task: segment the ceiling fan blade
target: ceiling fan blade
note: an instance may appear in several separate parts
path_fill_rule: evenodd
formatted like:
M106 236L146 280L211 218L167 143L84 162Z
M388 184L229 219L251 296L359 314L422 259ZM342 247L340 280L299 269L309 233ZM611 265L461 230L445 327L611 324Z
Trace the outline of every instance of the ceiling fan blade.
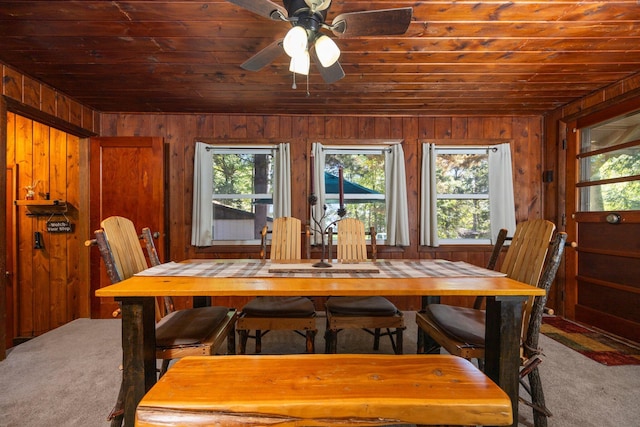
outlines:
M345 74L339 62L337 61L332 65L328 67L323 67L318 58L315 49L311 49L310 54L321 76L326 83L330 84L335 82L345 77Z
M257 71L269 64L273 61L284 52L282 45L283 40L281 39L273 42L268 46L257 53L242 64L241 63L241 68L250 71Z
M285 8L269 0L226 0L229 2L259 15L276 21L285 20L288 15Z
M407 30L412 18L412 7L389 9L344 13L339 15L333 20L331 27L334 34L339 37L373 36L394 35L404 34Z

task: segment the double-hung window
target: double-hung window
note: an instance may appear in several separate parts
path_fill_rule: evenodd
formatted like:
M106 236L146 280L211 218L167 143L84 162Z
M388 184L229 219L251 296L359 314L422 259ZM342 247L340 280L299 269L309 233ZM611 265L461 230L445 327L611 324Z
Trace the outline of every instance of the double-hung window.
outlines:
M442 244L489 244L501 228L507 228L511 234L515 229L515 210L510 150L508 142L490 146L450 146L425 143L423 147L421 215L421 245L438 246Z
M325 158L324 178L325 182L325 202L327 206L328 222L338 219L337 211L339 207L339 193L338 182L339 168L342 167L344 179L344 202L348 217L359 219L368 226L374 226L379 240L385 240L386 235L385 192L385 156L382 148L358 148L325 146L324 152Z
M272 148L218 148L212 147L213 186L212 201L213 205L212 224L212 234L214 242L221 242L237 241L244 242L260 239L260 230L267 223L269 218L273 218L273 192L274 158Z
M459 243L468 242L489 243L490 239L489 175L488 156L487 148L451 148L436 148L436 168L437 216L438 236L440 243Z
M283 191L274 187L279 168L281 174L287 174L286 183L289 183L288 144L222 146L197 143L194 165L194 197L192 243L197 246L208 246L218 244L254 244L260 240L260 231L277 213L274 207L274 190L282 198L282 193L290 193L290 187L286 185ZM287 158L282 167L278 167L279 154L281 150L287 151ZM288 194L285 201L289 201Z

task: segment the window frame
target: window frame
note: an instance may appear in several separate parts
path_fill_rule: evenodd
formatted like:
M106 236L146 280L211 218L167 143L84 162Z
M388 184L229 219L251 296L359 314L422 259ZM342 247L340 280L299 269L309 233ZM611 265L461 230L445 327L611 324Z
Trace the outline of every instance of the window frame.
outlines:
M276 153L279 149L277 144L249 144L245 143L233 144L228 144L220 145L211 144L209 150L212 151L212 156L218 154L227 154L234 155L238 154L265 155L270 155L274 162ZM268 182L266 185L272 189L271 193L254 193L240 194L218 193L212 192L211 204L215 204L217 200L246 199L254 200L261 199L266 199L270 200L269 205L273 206L273 182ZM229 246L260 245L261 238L251 239L217 240L213 238L214 234L214 223L215 219L212 217L211 222L212 242L212 246Z
M384 156L394 142L385 142L384 144L376 145L359 145L341 144L323 145L323 150L325 158L329 155L380 155ZM385 181L384 192L377 194L353 194L344 193L345 204L349 200L354 201L368 199L381 200L384 204L384 217L385 231L383 232L376 227L376 234L384 233L386 237L386 226L387 222L386 213L387 208L386 183ZM339 193L325 193L325 205L328 201L337 202L339 198ZM377 241L377 244L385 244L385 239ZM386 175L386 160L385 158L384 172ZM347 217L350 211L347 208ZM371 237L367 235L367 241ZM325 173L327 169L325 162ZM368 224L365 225L368 230Z
M435 151L436 159L438 155L455 154L471 155L486 154L493 148L489 145L440 145L435 142ZM487 187L487 194L475 193L456 194L446 193L442 193L436 192L436 200L486 200L490 206L490 193ZM491 238L483 239L471 239L467 238L451 239L438 238L439 244L450 245L484 245L491 244ZM487 160L487 180L491 171L489 170L488 159ZM436 216L440 211L436 210ZM489 224L489 232L490 230L490 222Z
M579 151L576 156L578 171L578 182L576 182L576 188L578 191L577 207L579 212L633 211L634 209L628 210L617 207L605 208L598 210L590 206L592 197L590 192L595 190L596 187L626 183L636 182L640 181L640 174L628 175L610 178L596 179L592 179L590 170L589 159L595 156L611 153L619 152L627 149L640 147L640 139L634 137L633 139L600 148L594 148L590 145L592 141L591 131L600 128L615 125L619 122L631 118L636 118L640 116L640 110L634 111L599 122L590 124L579 128L579 138L578 143Z

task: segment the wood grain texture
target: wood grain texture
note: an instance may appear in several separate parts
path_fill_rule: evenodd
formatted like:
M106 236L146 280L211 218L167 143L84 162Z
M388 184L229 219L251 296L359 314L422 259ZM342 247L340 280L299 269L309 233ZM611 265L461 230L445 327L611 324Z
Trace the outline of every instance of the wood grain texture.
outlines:
M41 81L69 95L53 106L56 115L77 124L83 122L82 103L103 112L221 113L226 114L345 114L389 116L398 115L508 114L543 115L579 100L583 107L595 106L604 99L598 91L634 75L639 69L640 16L637 1L531 1L493 2L379 0L375 2L334 0L327 16L327 24L344 12L413 7L413 15L406 34L380 37L335 37L341 52L340 62L347 76L332 84L325 84L314 65L307 80L298 76L297 89L293 89L288 57L283 54L258 72L246 72L239 65L286 33L288 27L223 0L186 2L174 0L147 2L128 0L116 2L92 1L5 1L0 12L0 60L23 70L19 84L10 88L24 103L38 108L47 91ZM243 118L244 122L228 121L227 137L244 137L262 125ZM351 119L350 127L360 127L365 136L379 132L371 119ZM325 137L342 137L349 129L343 128Z
M136 425L142 427L165 425L160 421L169 419L172 426L193 426L216 425L237 426L246 425L257 426L275 424L282 426L327 426L350 425L367 426L403 423L429 425L447 424L468 425L511 425L512 414L510 401L506 394L468 361L451 356L327 355L274 356L190 357L177 362L145 396L138 407Z
M284 277L257 278L249 277L243 279L219 277L214 280L204 277L134 276L119 283L98 289L95 296L102 298L107 297L178 296L311 296L320 295L343 296L420 296L424 295L441 296L457 295L464 296L533 296L545 294L542 290L506 277L433 277L411 278L378 278L374 281L369 279L309 277L302 278Z

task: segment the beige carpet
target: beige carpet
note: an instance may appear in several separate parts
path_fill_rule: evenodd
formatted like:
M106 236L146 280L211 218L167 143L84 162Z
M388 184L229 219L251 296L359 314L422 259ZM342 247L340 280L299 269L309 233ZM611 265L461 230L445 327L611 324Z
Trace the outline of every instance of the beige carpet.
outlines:
M0 364L0 426L23 427L39 426L108 427L107 416L116 398L121 373L117 370L121 360L119 320L98 320L80 319L66 325L14 348ZM548 405L554 415L549 421L549 427L574 427L635 426L640 418L640 405L636 396L640 387L640 366L605 366L591 360L553 340L543 336L541 342L546 358L541 370ZM272 332L263 339L263 353L280 353L285 350L303 352L304 338L289 332ZM362 331L345 331L339 334L339 352L371 352L371 337ZM406 313L408 329L405 333L405 353L415 353L415 328L413 313ZM521 426L532 426L531 410L521 404L520 410ZM323 351L324 343L321 330L316 341L319 351ZM384 340L380 351L390 353L390 345ZM322 329L324 318L318 318L318 326ZM254 345L250 342L248 350L252 350Z

